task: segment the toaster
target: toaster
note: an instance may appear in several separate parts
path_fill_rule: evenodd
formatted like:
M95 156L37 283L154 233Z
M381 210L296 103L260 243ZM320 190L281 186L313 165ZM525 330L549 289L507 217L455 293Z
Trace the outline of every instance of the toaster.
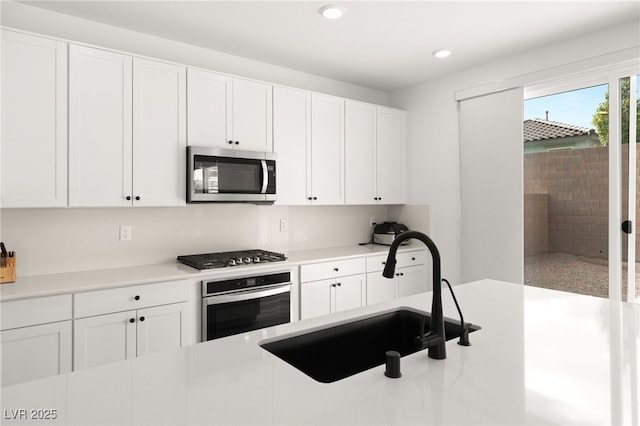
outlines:
M386 221L381 224L377 224L374 226L373 237L372 239L374 244L386 245L390 246L395 238L402 232L408 231L408 229L405 225L395 222ZM409 239L400 244L404 245L409 243Z

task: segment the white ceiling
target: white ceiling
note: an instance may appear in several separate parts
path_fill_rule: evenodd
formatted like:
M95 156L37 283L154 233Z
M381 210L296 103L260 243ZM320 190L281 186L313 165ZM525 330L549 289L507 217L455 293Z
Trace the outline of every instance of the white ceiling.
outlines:
M390 90L568 38L584 35L632 21L640 22L640 1L374 1L199 1L77 1L25 1L21 2L55 11L290 68L382 90ZM320 16L318 9L326 3L340 4L346 13L339 20L329 21ZM431 51L444 47L453 51L453 55L445 60L433 58Z

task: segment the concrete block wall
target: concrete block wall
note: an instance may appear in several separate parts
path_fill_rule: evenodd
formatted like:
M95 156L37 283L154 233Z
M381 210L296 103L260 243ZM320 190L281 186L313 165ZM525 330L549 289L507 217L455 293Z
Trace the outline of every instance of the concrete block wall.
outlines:
M548 251L566 253L589 257L607 259L608 252L608 146L585 149L547 152L528 154L524 156L525 228L525 248L528 244L527 237L544 231L537 222L533 229L533 222L527 223L527 216L534 216L540 213L535 211L527 213L528 206L535 206L532 200L527 204L527 194L548 194ZM640 217L640 167L636 177L637 187L636 228ZM640 257L640 239L636 243L636 262ZM623 145L622 155L624 159L628 158L628 145ZM637 143L635 148L640 159L640 147ZM622 176L627 176L628 171L625 166ZM627 185L623 185L623 194L627 193ZM622 257L626 259L626 246ZM622 209L628 208L626 202ZM544 237L538 236L536 242ZM529 245L537 244L533 240Z
M548 239L548 195L544 193L526 193L524 199L524 243L524 257L549 252Z

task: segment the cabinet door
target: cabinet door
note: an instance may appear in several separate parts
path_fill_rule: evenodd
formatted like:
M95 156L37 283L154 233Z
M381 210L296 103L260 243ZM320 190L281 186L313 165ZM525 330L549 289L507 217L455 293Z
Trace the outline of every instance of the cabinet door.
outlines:
M229 148L228 142L231 138L231 113L232 91L232 78L224 75L193 69L187 69L187 106L188 110L187 127L188 145L203 146Z
M58 207L67 205L67 52L66 43L2 30L1 82L2 96L1 138L2 142L1 163L2 177L2 207Z
M383 277L381 272L367 273L366 301L368 305L379 303L392 300L396 297L397 278L389 279Z
M325 95L320 95L313 93L312 98L311 163L311 194L314 204L344 204L344 99Z
M70 45L69 110L69 206L131 206L132 187L132 57L92 48Z
M136 357L136 311L128 311L74 320L74 370L77 370Z
M365 287L366 277L363 273L362 275L344 277L340 277L335 280L335 287L332 287L334 294L332 312L337 312L357 308L362 306L365 299L366 288Z
M1 339L2 379L1 386L7 386L64 373L71 372L72 339L71 320L8 330L0 332Z
M311 94L305 91L275 86L273 97L273 138L274 152L278 154L276 175L277 185L277 204L286 205L302 205L309 204L307 192L307 182L310 178L309 173L310 165L307 153L310 149L311 111Z
M375 175L376 121L376 106L369 104L348 100L345 103L345 204L377 204L377 197L375 190Z
M404 156L406 112L378 106L377 113L376 186L379 203L386 204L400 204L405 203L405 177Z
M138 310L137 313L137 356L140 356L170 349L182 347L185 340L187 302L179 303Z
M415 266L397 269L397 273L399 273L398 282L398 297L408 296L428 291L430 290L427 275L427 270L425 265L421 265L419 266Z
M300 287L301 297L301 319L305 319L330 314L331 312L332 299L331 286L336 280L330 279L328 280L324 280L311 282L301 283Z
M243 79L233 78L232 129L234 148L245 150L273 152L272 137L272 85Z
M141 206L176 206L185 205L186 89L186 71L184 67L144 59L134 58L133 67L133 204Z

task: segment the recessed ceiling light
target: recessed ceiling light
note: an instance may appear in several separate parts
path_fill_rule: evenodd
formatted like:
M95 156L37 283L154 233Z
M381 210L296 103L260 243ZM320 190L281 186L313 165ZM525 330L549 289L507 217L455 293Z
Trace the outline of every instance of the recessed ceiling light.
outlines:
M329 19L335 19L341 17L343 13L343 11L340 7L333 5L325 5L319 9L320 14L326 18Z
M449 50L443 49L439 49L432 52L433 56L437 57L438 58L445 58L451 55L451 53Z

